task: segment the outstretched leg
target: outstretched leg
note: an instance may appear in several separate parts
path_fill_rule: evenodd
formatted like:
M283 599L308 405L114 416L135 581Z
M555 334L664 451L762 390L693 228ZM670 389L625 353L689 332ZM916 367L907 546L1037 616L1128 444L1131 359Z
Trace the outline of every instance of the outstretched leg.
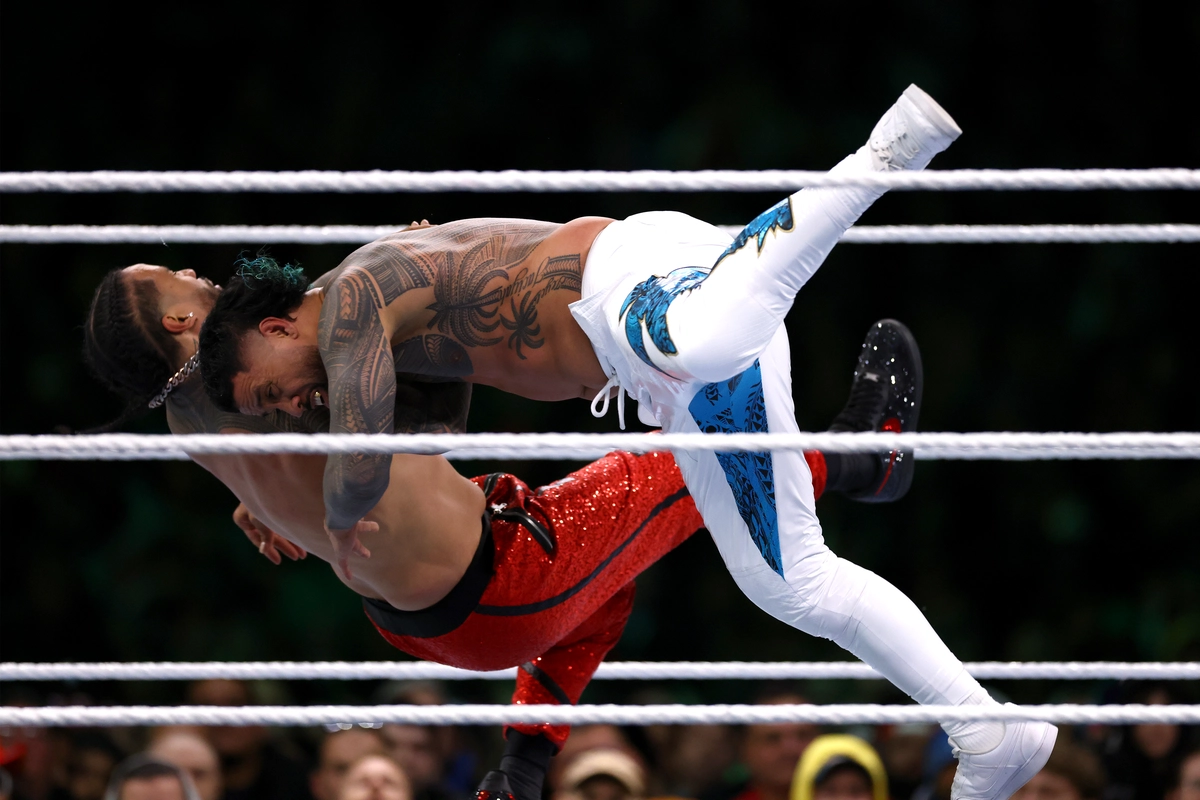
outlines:
M801 631L832 640L868 664L919 703L935 705L986 705L995 703L954 656L911 600L880 576L836 556L826 546L815 510L812 483L804 455L796 452L751 453L681 454L676 457L686 482L734 580L758 607ZM706 385L692 398L687 411L671 417L671 432L796 432L787 337L782 328L750 368L730 380ZM955 798L1006 798L1043 764L1054 741L1054 728L1043 723L949 723L944 726L962 757Z
M644 281L627 297L621 314L632 346L644 362L683 380L724 381L748 368L770 341L799 292L843 235L885 190L875 188L841 187L801 190L757 217L743 230L713 264L684 269ZM911 85L875 127L867 144L830 170L830 175L849 175L905 169L920 170L961 133L954 120L920 89Z

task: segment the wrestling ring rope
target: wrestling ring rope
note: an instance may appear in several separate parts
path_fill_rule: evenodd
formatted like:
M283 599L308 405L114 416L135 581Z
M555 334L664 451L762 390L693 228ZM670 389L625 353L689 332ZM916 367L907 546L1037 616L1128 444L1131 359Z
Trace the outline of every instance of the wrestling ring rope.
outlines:
M288 244L363 244L403 229L404 225L382 226L329 225L325 226L208 226L186 225L147 226L127 225L94 226L78 225L0 225L0 243L49 244L219 244L261 243ZM1200 242L1200 225L1167 224L1163 225L936 225L918 226L896 225L855 226L843 236L841 243L876 244L918 244L1177 243ZM732 236L742 231L742 225L717 226Z
M911 449L917 458L933 460L1200 459L1200 433L999 433L731 434L463 434L367 436L296 435L174 436L111 434L92 436L0 436L0 460L188 460L188 454L329 453L444 453L456 459L591 459L617 448L634 452L820 449L829 452L863 452ZM0 173L0 193L61 192L412 192L789 192L803 186L870 186L900 190L965 191L1200 190L1200 169L1078 170L1030 169L1026 170L957 170L834 176L818 171L570 171L174 172ZM905 705L653 705L641 706L381 705L371 706L0 707L0 726L235 725L324 725L401 723L431 725L534 723L569 724L729 724L805 722L831 725L1034 719L1066 724L1199 723L1200 705L1057 705L948 707ZM414 680L512 680L517 670L480 673L425 662L41 663L0 663L0 681L261 679ZM0 242L30 244L243 243L362 244L404 226L2 225ZM991 225L855 226L842 239L848 243L1183 243L1200 241L1200 224L1152 225ZM877 679L881 676L862 663L674 662L602 663L594 678L601 680L804 679ZM964 665L979 679L1200 680L1200 662L1158 663L1084 662L977 662Z
M500 725L517 723L650 725L665 724L740 724L800 722L829 725L948 722L986 720L1040 720L1064 724L1186 724L1200 722L1200 705L1119 705L1107 706L1059 705L935 706L853 704L837 705L576 705L485 705L466 704L435 706L400 705L344 706L142 706L108 707L70 706L31 708L0 707L0 726L138 726L161 725L245 726L249 725L308 726L336 724L351 720L358 724L397 722L412 725Z
M144 434L50 435L11 435L0 437L0 460L188 460L190 455L327 454L442 454L453 460L508 459L561 460L590 460L616 450L638 453L816 450L827 452L888 452L895 449L911 449L919 460L1037 460L1200 459L1200 433L903 433L869 432L865 433L597 434L582 433L346 434L246 434L235 436L215 434L162 435Z
M276 662L0 663L0 680L49 681L149 680L258 679L295 680L513 680L518 668L486 672L477 672L434 663L419 662ZM860 662L608 662L600 664L593 680L763 680L838 679L867 680L883 679L874 669ZM1200 662L968 662L963 665L976 679L1145 680L1200 680Z
M1200 169L1096 169L1074 170L1046 169L966 169L886 172L848 175L806 170L598 171L378 171L356 172L320 171L180 171L0 172L0 193L61 192L92 193L125 192L206 192L367 193L390 192L688 192L721 191L790 193L800 188L845 186L886 188L894 190L991 191L1200 190Z

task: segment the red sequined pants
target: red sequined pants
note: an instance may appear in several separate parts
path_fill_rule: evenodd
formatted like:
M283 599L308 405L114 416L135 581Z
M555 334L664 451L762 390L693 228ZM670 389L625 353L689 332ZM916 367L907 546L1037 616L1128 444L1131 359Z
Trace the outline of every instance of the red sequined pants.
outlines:
M531 704L576 703L594 671L619 638L632 607L635 577L703 525L670 454L634 455L618 452L607 456L557 482L534 491L513 475L502 475L487 499L490 507L521 508L551 529L557 541L557 552L552 558L521 523L493 518L494 573L476 610L454 631L434 638L401 637L380 629L381 634L396 647L420 658L474 670L495 670L520 665L513 703ZM570 731L568 726L515 725L526 733L544 733L560 747Z
M556 482L534 491L513 475L501 475L488 497L489 508L522 509L553 532L558 550L552 557L523 524L494 517L491 522L494 552L493 574L477 606L460 626L445 634L427 638L395 634L375 625L392 645L419 658L472 670L496 670L519 666L514 704L574 704L609 650L617 643L631 610L636 576L699 529L703 524L672 456L664 453L643 455L615 452ZM522 732L544 734L560 747L569 735L569 726L515 725ZM820 458L820 491L824 482L824 464L819 453L810 455L810 463ZM487 476L473 479L482 487Z

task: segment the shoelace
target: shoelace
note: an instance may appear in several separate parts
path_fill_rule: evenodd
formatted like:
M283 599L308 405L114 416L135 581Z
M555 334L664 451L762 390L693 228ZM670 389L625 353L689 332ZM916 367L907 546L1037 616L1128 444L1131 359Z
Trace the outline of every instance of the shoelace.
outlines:
M607 414L610 398L609 393L614 386L617 390L617 407L620 430L625 430L625 400L626 392L620 383L617 375L613 374L604 386L594 398L591 405L591 412L595 418L602 418Z
M834 420L830 430L846 430L860 432L874 429L873 420L883 411L887 396L887 385L884 381L884 376L874 373L865 373L877 376L875 380L868 379L865 374L855 381L846 405Z
M884 171L895 171L903 169L903 165L895 163L898 155L904 163L913 158L920 150L920 145L909 129L909 122L903 118L901 109L893 108L889 113L890 117L882 121L877 128L878 134L872 136L869 142L869 147L884 166Z

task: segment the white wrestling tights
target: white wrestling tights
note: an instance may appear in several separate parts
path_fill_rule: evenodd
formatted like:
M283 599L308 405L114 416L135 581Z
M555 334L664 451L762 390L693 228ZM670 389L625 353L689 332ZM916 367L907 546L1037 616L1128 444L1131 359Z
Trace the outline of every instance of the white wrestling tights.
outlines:
M595 241L583 283L610 270L619 275L614 291L589 297L572 310L616 371L621 385L646 405L667 432L796 431L788 341L782 323L795 297L843 235L883 192L875 188L803 189L753 221L731 249L721 231L682 215L661 212L639 215L611 226ZM756 606L799 630L834 641L868 664L919 703L949 705L994 703L935 633L915 604L883 578L835 556L824 543L808 468L801 452L777 452L769 454L677 454L677 463L733 579ZM968 752L985 752L999 743L1005 728L1000 722L946 725L956 745ZM872 172L877 164L866 146L836 165L833 174Z
M722 257L709 275L689 291L674 298L666 313L667 326L680 352L669 361L671 374L707 382L723 381L749 367L767 345L789 311L799 290L815 273L844 234L885 190L862 188L802 189L756 219L747 229L750 237L741 248ZM830 174L850 174L874 171L866 145L830 170ZM777 212L786 212L790 205L791 230L768 226ZM752 230L756 223L765 223L760 250L758 233Z
M677 459L685 480L735 582L754 603L772 616L806 633L831 640L865 662L919 703L938 705L980 704L993 702L943 642L914 603L885 579L836 555L826 545L816 513L810 474L802 452L773 452L768 463L742 468L739 480L731 480L728 460L724 465L712 454L678 454ZM757 355L758 366L746 371L740 383L761 379L761 401L765 408L768 433L798 432L792 397L789 347L785 330L780 327L766 349ZM959 748L973 752L985 752L997 744L1005 731L1001 723L957 723L945 727ZM771 473L771 488L752 502L759 513L768 502L776 524L763 523L761 512L748 519L739 506L735 487L762 475L765 469ZM696 402L705 396L703 388L689 407L693 414L673 413L664 428L671 432L710 431ZM745 402L745 395L732 400L734 406ZM727 414L725 407L716 409L719 417Z

